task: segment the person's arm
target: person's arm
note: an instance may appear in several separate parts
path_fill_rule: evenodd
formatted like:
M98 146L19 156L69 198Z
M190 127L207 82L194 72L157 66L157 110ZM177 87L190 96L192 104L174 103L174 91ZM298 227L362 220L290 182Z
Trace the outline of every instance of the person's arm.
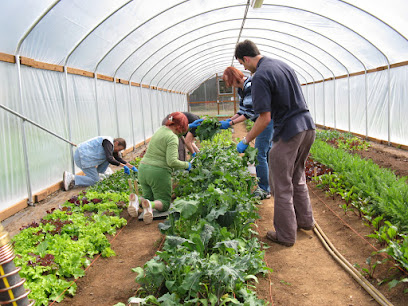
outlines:
M121 163L114 158L113 153L113 144L106 139L104 139L102 143L102 145L104 149L106 158L109 163L116 166L119 166Z
M189 131L186 135L185 140L185 144L190 153L194 153L196 151L193 149L192 142L194 138L193 134L190 132Z
M255 122L253 127L252 128L245 137L247 143L249 143L257 137L268 125L271 120L271 113L269 112L264 112L260 114L258 118Z
M113 156L113 157L123 165L125 165L130 168L131 168L134 166L131 164L119 157L119 153L117 152L116 154L114 151Z
M230 121L230 125L232 126L238 123L245 121L247 119L246 116L242 115L239 115L239 116L235 118Z
M132 168L133 166L121 158L119 157L118 153L114 153L113 150L113 146L111 142L110 142L106 139L104 139L102 143L102 145L104 149L106 158L110 164L117 166L124 165L129 166L127 167Z
M172 137L172 138L168 140L166 151L166 161L167 165L171 168L178 169L186 169L189 167L189 163L184 161L180 161L178 158L178 137Z

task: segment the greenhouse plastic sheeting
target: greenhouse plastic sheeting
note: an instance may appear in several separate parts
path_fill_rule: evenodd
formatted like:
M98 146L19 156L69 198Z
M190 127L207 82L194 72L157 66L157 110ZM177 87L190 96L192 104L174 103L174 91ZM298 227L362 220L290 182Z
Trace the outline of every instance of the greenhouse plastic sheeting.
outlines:
M254 40L263 55L279 59L289 64L294 70L303 86L303 91L316 123L408 146L408 122L402 117L407 113L408 21L408 0L385 1L381 0L263 0L261 8L252 8L253 0L159 0L152 2L137 0L14 0L5 2L0 13L0 70L1 88L0 112L2 135L1 173L0 196L0 211L44 188L60 181L63 170L73 170L72 148L69 142L78 143L98 135L121 136L127 140L128 146L136 145L151 137L165 115L173 111L187 111L187 95L230 65L244 69L233 57L236 43L245 39ZM54 136L11 113L5 107L41 125L60 137Z

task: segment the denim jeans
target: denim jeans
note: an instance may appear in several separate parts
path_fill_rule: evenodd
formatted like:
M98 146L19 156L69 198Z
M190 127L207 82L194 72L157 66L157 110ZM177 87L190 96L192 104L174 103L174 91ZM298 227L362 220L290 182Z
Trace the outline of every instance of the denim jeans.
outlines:
M273 121L271 120L267 127L257 136L255 142L255 146L258 150L257 161L258 159L258 164L256 167L256 174L259 180L258 186L265 191L270 192L269 179L269 174L268 159L269 151L272 146L272 138L274 130L273 125Z
M99 173L104 173L109 165L109 161L106 161L97 167L82 168L81 160L77 150L74 155L74 159L75 163L85 174L85 176L75 175L75 185L78 186L89 186L93 185L99 181L100 180Z

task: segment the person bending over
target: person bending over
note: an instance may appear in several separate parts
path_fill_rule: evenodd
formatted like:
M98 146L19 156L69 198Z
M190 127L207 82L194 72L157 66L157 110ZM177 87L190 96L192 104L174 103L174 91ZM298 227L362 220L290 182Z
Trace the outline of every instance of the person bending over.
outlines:
M259 115L254 112L251 91L252 77L245 77L242 71L230 66L226 68L223 74L223 79L227 86L232 86L238 88L238 93L240 100L239 111L232 117L219 123L221 123L220 129L226 129L236 124L249 119L255 122ZM272 146L273 124L273 120L271 120L268 125L255 139L255 146L258 150L257 158L258 164L256 167L256 174L258 178L258 188L253 192L254 196L262 200L271 197L271 191L269 181L268 154Z
M189 125L189 129L183 137L179 137L179 149L178 147L179 155L179 159L186 162L186 152L185 147L192 155L194 158L199 151L199 148L195 145L196 129L200 125L203 120L199 116L194 114L190 112L181 112L186 116L188 120ZM171 115L167 115L162 121L162 125L166 124L168 117Z
M126 148L126 141L122 138L117 138L113 139L112 137L104 136L98 136L79 144L77 149L74 154L74 159L75 163L85 174L85 176L75 175L65 170L63 174L63 182L64 190L67 191L77 186L92 186L100 180L99 173L104 173L110 164L117 166L123 166L125 173L129 174L131 169L136 172L138 171L134 166L119 157L119 152Z
M146 153L140 162L138 179L141 186L143 197L140 197L140 203L144 212L143 219L146 224L150 224L153 219L153 209L160 211L165 211L169 209L171 199L172 189L171 174L173 169L181 169L190 170L192 165L188 162L179 160L178 153L179 137L187 132L188 128L188 121L186 116L180 112L173 112L168 117L164 126L161 126L154 134L151 139ZM128 209L129 216L137 217L139 212L139 199L137 195L131 194Z

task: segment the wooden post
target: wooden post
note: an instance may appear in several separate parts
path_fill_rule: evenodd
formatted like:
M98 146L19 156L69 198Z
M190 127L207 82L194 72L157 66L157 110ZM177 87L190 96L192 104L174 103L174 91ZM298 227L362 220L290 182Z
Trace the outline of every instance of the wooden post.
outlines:
M130 193L133 193L133 184L131 179L128 179L128 182Z
M134 187L135 193L139 196L138 182L135 180L134 183Z

